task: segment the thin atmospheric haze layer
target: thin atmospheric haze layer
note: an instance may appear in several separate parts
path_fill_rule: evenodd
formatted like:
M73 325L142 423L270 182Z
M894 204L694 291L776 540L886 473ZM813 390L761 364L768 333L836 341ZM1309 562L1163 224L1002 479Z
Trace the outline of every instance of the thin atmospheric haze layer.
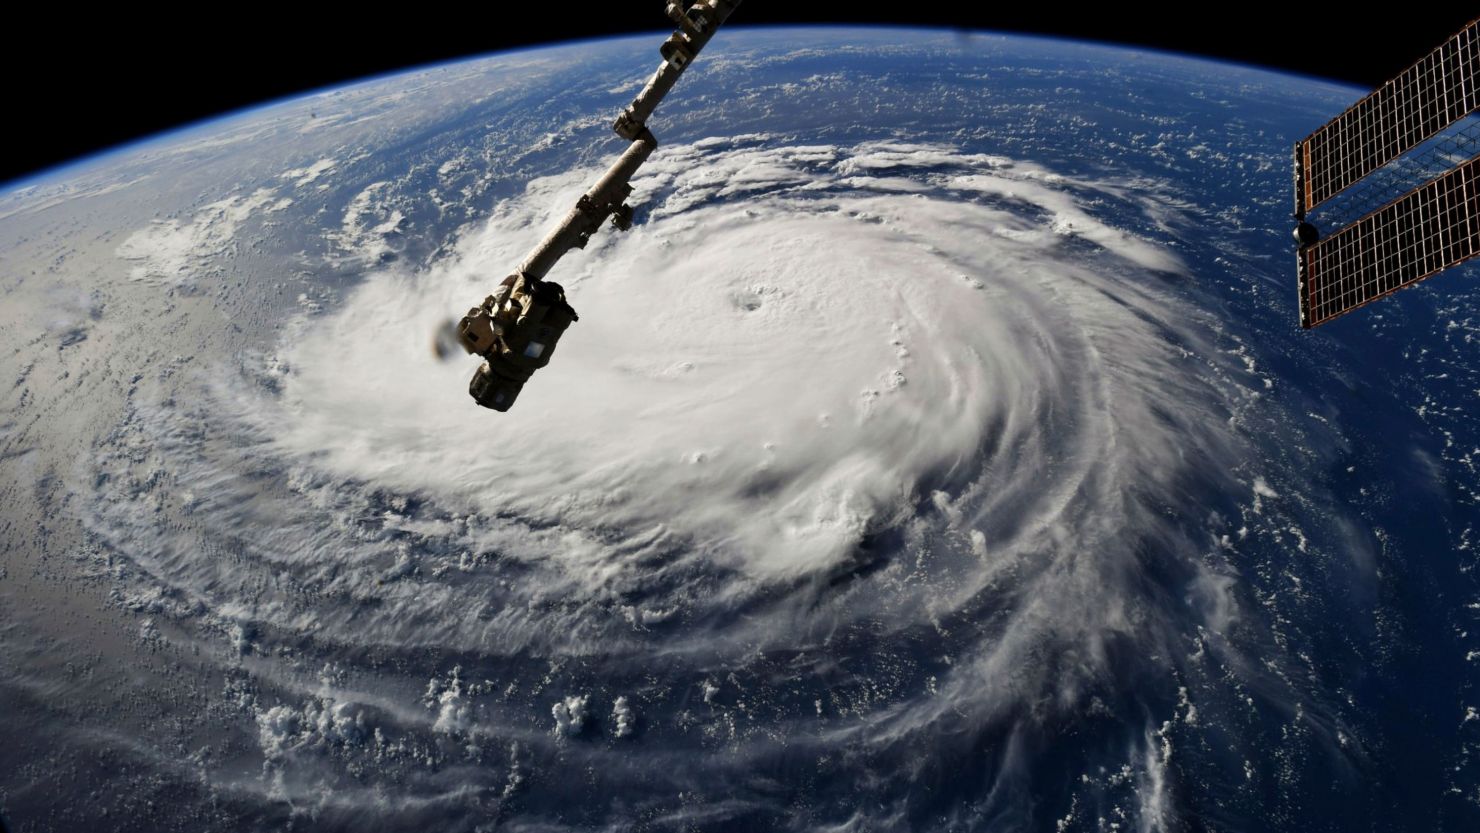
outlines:
M208 124L2 195L4 398L0 663L0 811L13 829L360 829L375 825L462 830L1067 830L1461 829L1480 819L1473 653L1476 425L1464 413L1479 386L1474 290L1436 281L1311 335L1296 331L1288 275L1288 147L1358 91L1244 68L1063 42L894 30L725 30L653 119L663 143L634 180L634 228L600 234L551 272L582 316L514 410L494 416L467 399L467 362L437 359L432 334L500 281L610 161L609 120L652 70L650 37L515 53L367 82Z

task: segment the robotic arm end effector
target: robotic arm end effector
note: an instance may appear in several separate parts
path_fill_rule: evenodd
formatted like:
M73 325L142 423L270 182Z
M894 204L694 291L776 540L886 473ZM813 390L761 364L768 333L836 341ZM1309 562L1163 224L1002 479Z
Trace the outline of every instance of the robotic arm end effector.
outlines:
M465 351L485 359L470 381L469 392L479 405L499 411L509 410L530 375L548 363L563 333L579 317L567 301L559 284L534 278L522 273L511 276L497 294L488 297L483 304L470 310L457 326L458 341Z

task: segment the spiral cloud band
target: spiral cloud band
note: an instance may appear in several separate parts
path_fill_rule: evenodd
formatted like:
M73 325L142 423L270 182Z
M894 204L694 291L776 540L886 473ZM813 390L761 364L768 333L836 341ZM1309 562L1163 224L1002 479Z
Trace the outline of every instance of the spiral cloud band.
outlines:
M1187 269L1173 251L1105 217L1138 217L1153 229L1177 211L1152 182L1074 180L1033 165L932 144L800 145L759 133L662 148L636 181L637 223L629 233L604 231L555 270L581 317L508 415L479 411L465 392L475 361L434 357L430 335L493 288L593 177L593 169L533 181L421 274L389 266L285 325L276 354L247 362L257 385L218 385L209 413L141 412L136 420L216 533L243 541L233 560L190 558L190 542L156 529L157 548L136 554L138 606L211 622L248 678L238 702L255 717L275 797L352 810L355 800L314 791L343 761L374 754L382 776L421 801L461 802L416 776L419 748L503 774L467 793L491 805L522 789L528 810L560 804L552 773L580 761L631 796L671 795L761 767L802 767L821 785L810 800L827 807L832 783L862 789L871 755L923 762L906 780L940 776L986 756L990 813L1028 818L1024 779L1049 777L1123 807L1149 830L1170 824L1165 721L1207 715L1239 703L1222 679L1277 697L1279 689L1227 634L1250 627L1205 521L1273 491L1245 467L1241 415L1262 388L1188 301ZM1035 770L1059 720L1115 713L1126 775L1073 781ZM152 522L102 481L94 527L103 537L134 537ZM670 810L676 823L742 818L776 791L753 783L735 799ZM880 790L886 819L923 795L896 778ZM622 743L643 743L649 765L622 769ZM229 430L230 441L191 428L198 418ZM334 657L321 674L304 668L302 656ZM283 692L276 706L252 689L259 683ZM405 668L403 684L386 683L387 667Z

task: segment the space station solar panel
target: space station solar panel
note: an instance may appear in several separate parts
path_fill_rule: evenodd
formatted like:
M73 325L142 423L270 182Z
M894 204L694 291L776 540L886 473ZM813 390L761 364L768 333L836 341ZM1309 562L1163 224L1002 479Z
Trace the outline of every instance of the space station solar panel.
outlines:
M1476 157L1341 229L1334 234L1299 250L1299 294L1301 326L1312 327L1480 254L1480 157Z
M1296 145L1296 216L1301 216L1480 107L1480 19L1470 24L1399 75L1391 79Z

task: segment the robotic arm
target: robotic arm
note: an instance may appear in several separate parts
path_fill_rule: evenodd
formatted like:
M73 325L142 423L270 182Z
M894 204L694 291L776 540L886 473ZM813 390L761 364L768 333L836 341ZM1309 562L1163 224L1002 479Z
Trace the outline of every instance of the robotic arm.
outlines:
M499 411L507 411L532 373L547 364L562 332L579 317L566 301L562 286L543 279L560 258L572 248L582 248L608 218L621 231L631 227L633 209L626 201L632 192L630 179L658 145L645 123L690 63L743 0L669 0L665 11L679 28L660 47L664 62L613 125L615 132L632 143L498 289L457 324L457 339L465 351L485 359L470 382L470 392L477 404Z

